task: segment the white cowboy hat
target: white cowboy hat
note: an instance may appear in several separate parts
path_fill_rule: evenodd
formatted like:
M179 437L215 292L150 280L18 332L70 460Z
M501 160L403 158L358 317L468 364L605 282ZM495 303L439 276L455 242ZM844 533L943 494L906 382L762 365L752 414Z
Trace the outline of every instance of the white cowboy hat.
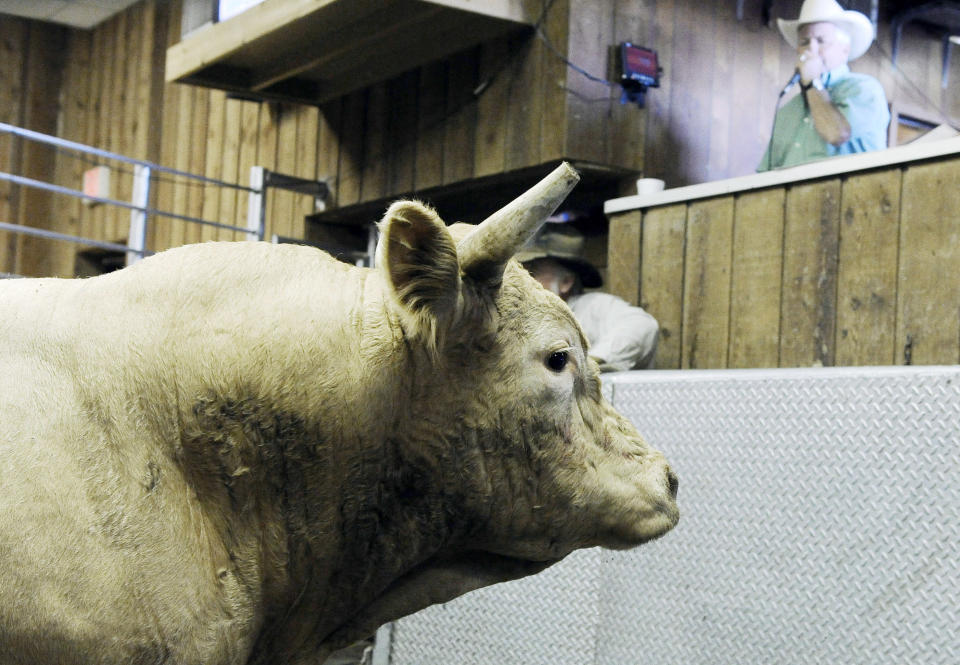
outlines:
M800 15L797 20L777 19L778 27L785 41L793 47L797 47L799 26L810 23L825 22L833 23L846 32L850 37L851 42L848 60L853 60L861 56L867 51L875 36L874 27L870 20L861 12L843 9L836 0L805 0L801 8Z

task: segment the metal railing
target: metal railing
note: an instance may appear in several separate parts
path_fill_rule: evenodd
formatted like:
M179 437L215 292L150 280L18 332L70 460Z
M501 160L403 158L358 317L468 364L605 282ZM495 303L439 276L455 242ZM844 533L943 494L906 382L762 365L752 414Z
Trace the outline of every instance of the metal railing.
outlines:
M126 245L103 240L72 235L0 220L0 230L125 253L127 266L153 253L146 248L148 222L150 217L162 217L220 229L243 232L247 240L263 240L265 235L266 195L269 188L281 189L325 199L329 192L326 181L310 180L273 172L257 165L251 168L249 185L228 182L168 167L53 136L0 122L0 132L65 150L132 165L134 169L131 201L126 201L86 194L82 191L6 172L0 172L0 181L130 210L130 224ZM237 226L153 208L149 204L152 182L155 174L163 174L214 186L234 189L248 194L246 226ZM0 276L13 276L1 272Z

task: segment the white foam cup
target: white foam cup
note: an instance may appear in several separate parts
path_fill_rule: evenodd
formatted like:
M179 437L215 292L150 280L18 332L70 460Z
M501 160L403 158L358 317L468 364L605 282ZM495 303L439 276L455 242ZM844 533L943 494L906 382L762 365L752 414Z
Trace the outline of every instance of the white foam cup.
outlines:
M664 180L655 178L641 178L636 181L637 193L639 195L647 195L662 191L665 186Z

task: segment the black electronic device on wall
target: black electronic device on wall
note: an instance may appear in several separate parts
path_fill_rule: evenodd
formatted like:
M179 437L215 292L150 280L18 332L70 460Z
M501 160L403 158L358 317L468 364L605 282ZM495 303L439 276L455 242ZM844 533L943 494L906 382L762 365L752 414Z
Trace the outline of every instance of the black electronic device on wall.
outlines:
M635 45L629 42L622 42L620 46L620 83L623 89L621 100L624 103L628 101L637 103L641 108L644 104L646 88L659 87L659 78L662 70L659 65L656 51Z

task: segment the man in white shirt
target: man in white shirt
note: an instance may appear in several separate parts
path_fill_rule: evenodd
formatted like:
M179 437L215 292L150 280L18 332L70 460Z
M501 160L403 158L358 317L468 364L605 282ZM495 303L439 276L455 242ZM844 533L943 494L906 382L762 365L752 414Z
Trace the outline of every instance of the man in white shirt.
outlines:
M557 224L547 224L517 258L543 286L564 300L574 313L590 344L589 354L599 363L601 371L616 371L653 368L659 328L656 319L640 307L633 306L617 296L597 291L584 291L602 286L602 279L595 267L582 258L584 237L573 228Z

